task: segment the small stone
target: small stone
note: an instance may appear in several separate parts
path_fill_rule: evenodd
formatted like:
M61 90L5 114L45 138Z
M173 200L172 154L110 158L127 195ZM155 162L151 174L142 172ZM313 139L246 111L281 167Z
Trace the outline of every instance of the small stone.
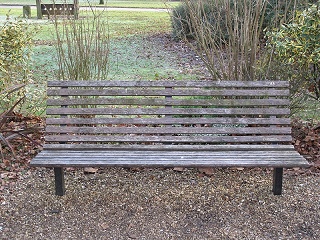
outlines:
M84 169L84 173L87 174L92 174L96 173L99 169L97 168L89 167L85 167Z
M52 214L56 214L60 213L60 209L52 209L51 212Z
M137 239L138 238L137 234L133 233L129 233L128 236L130 239Z
M174 169L173 170L178 172L182 172L186 169L183 167L174 167Z
M213 175L215 170L213 169L215 168L206 167L202 167L204 168L198 168L199 172L203 173L208 176L212 176Z

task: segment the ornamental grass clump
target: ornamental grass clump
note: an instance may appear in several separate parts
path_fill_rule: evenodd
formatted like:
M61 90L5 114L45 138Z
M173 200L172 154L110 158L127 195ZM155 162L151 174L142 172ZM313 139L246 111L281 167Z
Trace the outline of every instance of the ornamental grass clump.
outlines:
M90 10L80 12L79 19L54 17L55 33L55 41L56 57L58 68L59 69L57 75L60 80L99 80L106 79L108 75L109 65L109 31L107 17L105 11L97 10L92 6L89 6Z

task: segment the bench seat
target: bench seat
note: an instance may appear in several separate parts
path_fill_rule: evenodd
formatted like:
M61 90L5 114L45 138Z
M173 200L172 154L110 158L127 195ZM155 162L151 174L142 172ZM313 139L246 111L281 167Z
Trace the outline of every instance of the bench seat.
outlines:
M278 168L284 166L288 168L295 167L307 167L308 165L303 157L292 149L278 151L274 150L261 151L257 150L212 151L206 150L202 151L178 150L146 150L142 151L132 150L103 150L43 150L32 163L33 166L58 167L111 167L197 167L274 167Z

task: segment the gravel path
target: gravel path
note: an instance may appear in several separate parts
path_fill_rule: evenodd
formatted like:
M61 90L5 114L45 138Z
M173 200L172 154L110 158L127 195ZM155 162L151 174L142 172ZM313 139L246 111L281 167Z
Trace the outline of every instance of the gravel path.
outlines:
M293 171L284 173L284 191L282 196L275 196L271 194L272 172L268 170L250 169L241 170L229 169L214 169L212 177L204 176L194 169L177 172L170 169L139 169L133 170L118 168L102 169L95 174L84 174L82 170L68 171L66 175L66 195L62 197L55 196L53 186L53 174L51 170L43 169L32 170L16 183L12 189L5 192L1 198L0 239L156 239L296 239L320 239L320 205L319 201L320 191L320 178L316 175L309 175L297 174Z

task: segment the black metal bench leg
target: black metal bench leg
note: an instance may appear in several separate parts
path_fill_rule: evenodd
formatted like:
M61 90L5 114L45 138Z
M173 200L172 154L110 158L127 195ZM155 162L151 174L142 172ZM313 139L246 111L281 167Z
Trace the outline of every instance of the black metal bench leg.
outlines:
M63 196L65 193L64 175L64 171L63 168L54 168L55 180L55 194L59 196Z
M281 195L282 191L282 187L283 173L283 168L274 168L273 179L273 191L274 195Z

